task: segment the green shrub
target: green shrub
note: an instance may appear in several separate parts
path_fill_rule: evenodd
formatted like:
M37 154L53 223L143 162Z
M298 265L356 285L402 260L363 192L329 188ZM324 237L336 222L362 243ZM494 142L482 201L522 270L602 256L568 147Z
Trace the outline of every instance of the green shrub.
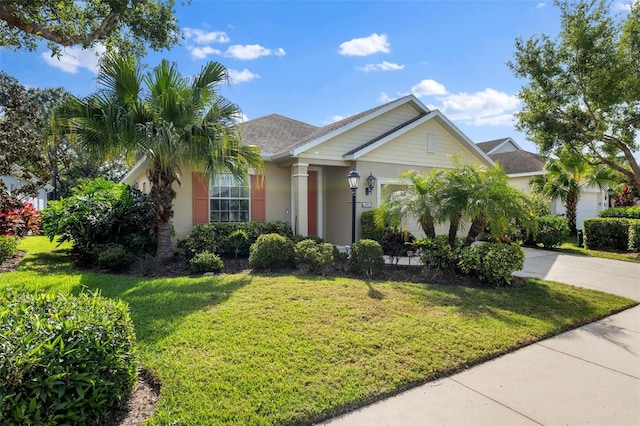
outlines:
M98 267L112 271L117 272L127 269L132 264L136 261L136 256L127 249L123 244L111 243L110 244L96 245L93 250L94 255L96 259L96 263Z
M629 242L629 226L631 219L621 218L589 218L584 220L584 247L588 249L610 249L627 251Z
M0 296L0 402L0 417L4 424L100 424L108 415L111 408L124 405L136 381L138 363L133 325L124 302L106 299L96 295L82 294L78 296L42 294L37 295L9 293Z
M224 264L221 258L217 254L210 252L204 252L199 253L189 260L189 270L193 273L220 272L224 268Z
M240 253L242 244L247 242L249 238L245 230L241 229L236 229L227 237L227 241L233 246L234 250L235 258L237 259Z
M381 245L376 241L366 239L362 239L351 246L349 257L349 269L353 272L365 275L370 278L384 270L384 257Z
M629 207L620 207L610 208L603 210L599 213L599 217L604 218L619 218L636 219L640 219L640 206L631 206Z
M317 243L323 243L324 241L321 237L309 235L310 236L296 235L295 235L290 238L293 241L294 245L302 241L307 240L311 240Z
M397 264L400 257L407 255L407 251L412 249L411 245L416 238L411 233L404 231L395 232L394 230L385 234L380 242L384 255L390 256L391 260Z
M448 237L444 235L441 235L434 238L426 238L420 239L417 245L419 247L418 254L424 269L426 273L433 271L440 271L451 270L455 268L454 253L448 241Z
M333 248L335 247L328 243L318 243L311 239L306 239L297 243L295 247L296 265L306 273L317 273L322 272L325 267L333 262Z
M377 226L375 222L375 218L376 210L368 210L363 212L362 213L360 219L362 238L376 241L380 243L383 237L388 230L383 226Z
M238 248L238 257L247 258L249 255L250 246L254 243L260 235L274 233L290 238L292 237L291 227L288 223L280 221L272 222L232 222L210 223L195 226L188 238L179 242L178 247L186 258L190 259L198 253L205 251L215 252L222 257L235 257ZM245 232L247 236L247 240L238 242L228 239L236 230L241 230Z
M342 271L346 270L348 265L349 255L348 251L341 251L338 247L334 245L332 250L333 254L333 264L336 270Z
M506 244L484 243L462 248L459 255L458 265L462 272L468 274L475 275L481 280L491 285L509 285L512 280L512 272L523 269L524 263L524 252L521 247Z
M640 252L640 220L636 221L630 222L628 233L628 250L634 252Z
M0 263L4 262L5 260L10 259L16 254L19 241L17 237L12 236L0 235Z
M295 254L293 242L286 237L279 234L272 233L260 235L250 249L249 262L249 266L255 270L275 270L295 266Z
M85 182L76 188L73 196L57 201L51 201L47 208L43 210L43 233L51 240L57 237L58 242L72 241L72 248L79 261L92 262L96 259L93 252L94 246L113 243L123 245L132 253L139 255L154 251L154 245L149 232L154 222L151 204L147 196L140 191L125 184L119 184L102 179Z
M537 232L534 237L535 244L541 244L546 248L559 247L569 235L570 231L566 219L562 217L548 215L537 218Z

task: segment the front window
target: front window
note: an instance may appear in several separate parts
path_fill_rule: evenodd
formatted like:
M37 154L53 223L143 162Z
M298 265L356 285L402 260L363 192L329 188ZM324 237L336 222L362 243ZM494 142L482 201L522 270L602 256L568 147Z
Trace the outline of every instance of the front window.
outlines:
M211 182L210 189L210 222L247 222L250 220L249 211L249 202L250 198L249 179L239 180L228 174L221 174L214 177Z

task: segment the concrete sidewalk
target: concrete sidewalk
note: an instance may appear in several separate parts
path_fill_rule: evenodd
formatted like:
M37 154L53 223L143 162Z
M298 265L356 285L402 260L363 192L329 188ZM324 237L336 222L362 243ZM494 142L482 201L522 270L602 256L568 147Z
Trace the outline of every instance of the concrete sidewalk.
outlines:
M533 424L552 425L640 425L640 306L537 343L447 378L432 382L323 423L331 426L352 425L522 425ZM533 276L606 291L640 300L640 264L568 255L526 248L525 268L518 275Z

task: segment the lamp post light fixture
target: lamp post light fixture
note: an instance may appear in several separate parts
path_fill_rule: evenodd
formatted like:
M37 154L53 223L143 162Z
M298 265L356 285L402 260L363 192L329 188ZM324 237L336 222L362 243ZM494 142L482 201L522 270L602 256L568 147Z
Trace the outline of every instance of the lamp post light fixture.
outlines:
M366 180L367 182L367 186L365 189L366 195L370 195L375 187L377 182L377 178L371 174L373 173L371 171L369 177L368 176Z
M356 170L352 169L347 176L348 183L350 188L352 192L352 236L351 241L353 245L355 243L356 217L356 195L359 184L360 176Z

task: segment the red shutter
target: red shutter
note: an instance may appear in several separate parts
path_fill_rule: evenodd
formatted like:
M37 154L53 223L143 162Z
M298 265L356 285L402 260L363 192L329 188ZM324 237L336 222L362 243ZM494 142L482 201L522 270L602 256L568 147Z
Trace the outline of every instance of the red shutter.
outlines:
M261 175L251 175L251 221L260 222L266 222L266 205L265 188L266 186L265 177Z
M208 180L207 176L203 173L192 172L192 186L193 190L192 194L193 214L193 225L209 223L210 219L209 214L209 203Z

